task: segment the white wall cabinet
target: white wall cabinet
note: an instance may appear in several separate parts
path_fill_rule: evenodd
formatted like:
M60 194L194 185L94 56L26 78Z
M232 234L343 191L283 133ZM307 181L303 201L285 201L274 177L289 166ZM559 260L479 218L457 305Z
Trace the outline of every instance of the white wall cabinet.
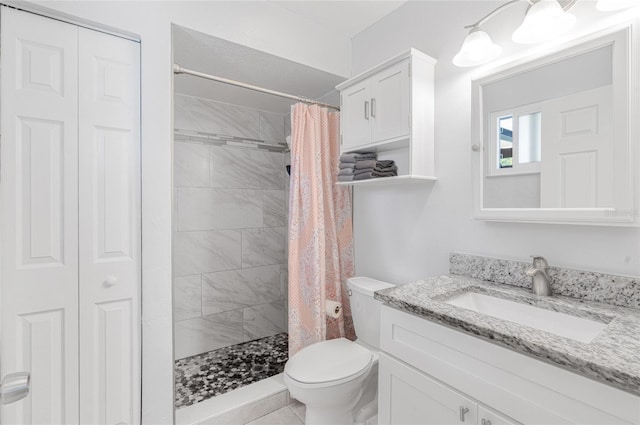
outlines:
M454 330L383 305L381 321L381 351L379 365L379 421L380 425L419 424L462 424L485 425L545 424L640 424L640 397L628 393Z
M31 373L31 391L27 398L1 408L2 424L131 424L140 422L140 156L139 43L7 7L1 7L1 127L2 139L0 161L0 295L2 375L22 371Z
M434 151L434 67L436 61L423 53L411 48L410 50L346 81L336 87L341 93L341 152L377 152L379 159L391 159L397 162L399 177L435 180ZM363 184L368 181L354 183Z

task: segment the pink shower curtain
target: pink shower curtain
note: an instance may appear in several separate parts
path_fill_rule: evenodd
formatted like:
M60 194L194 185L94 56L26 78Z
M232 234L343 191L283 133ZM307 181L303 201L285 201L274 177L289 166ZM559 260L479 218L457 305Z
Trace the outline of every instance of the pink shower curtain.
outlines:
M289 298L289 356L293 355L302 348L316 342L340 337L355 338L345 280L354 274L351 200L348 188L335 185L338 171L339 145L339 114L318 106L298 103L292 107L292 144L288 242ZM338 320L326 316L325 300L337 301L343 304L343 314Z

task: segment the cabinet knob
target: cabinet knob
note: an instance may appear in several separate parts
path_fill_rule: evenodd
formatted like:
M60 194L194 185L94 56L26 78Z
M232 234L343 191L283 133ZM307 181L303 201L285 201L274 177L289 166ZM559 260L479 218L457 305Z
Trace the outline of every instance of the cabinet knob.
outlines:
M469 412L469 408L462 406L459 407L460 420L461 422L465 422L465 417L468 412Z
M477 152L481 151L480 150L480 146L479 144L476 144L472 145L472 151Z
M491 421L483 418L481 421L481 425L492 425Z
M108 276L103 283L103 287L104 286L108 288L113 286L117 284L118 282L118 280L116 276Z

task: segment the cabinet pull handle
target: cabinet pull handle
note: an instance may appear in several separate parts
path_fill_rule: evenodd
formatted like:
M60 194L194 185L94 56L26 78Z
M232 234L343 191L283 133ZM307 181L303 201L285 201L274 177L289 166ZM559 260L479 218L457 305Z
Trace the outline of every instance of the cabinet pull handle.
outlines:
M375 118L375 98L372 98L371 101L371 117Z
M460 420L461 422L465 422L465 417L468 412L469 412L469 408L462 406L459 407Z
M365 101L364 104L364 117L367 121L369 118L369 101Z

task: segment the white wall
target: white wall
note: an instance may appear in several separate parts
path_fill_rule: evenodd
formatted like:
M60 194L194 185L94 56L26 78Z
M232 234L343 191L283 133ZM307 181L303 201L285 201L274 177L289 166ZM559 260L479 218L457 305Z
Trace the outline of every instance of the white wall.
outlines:
M410 47L414 47L438 59L436 70L436 183L386 189L378 188L355 188L354 217L357 273L395 282L404 282L423 277L447 273L449 251L459 251L529 261L529 254L542 254L554 265L630 275L640 275L640 229L540 224L498 223L473 220L470 136L471 86L470 80L473 70L454 67L451 62L466 34L463 26L476 21L500 2L474 1L428 1L424 2L410 2L356 36L352 41L352 74L356 74ZM503 45L506 56L526 53L524 49L510 42L510 35L517 25L526 6L524 2L493 19L485 27L495 42ZM602 24L602 17L594 12L594 1L577 2L576 14L580 14L576 32L583 32Z
M349 63L349 43L347 39L327 31L313 22L267 2L213 2L167 1L162 2L60 1L53 2L40 0L34 4L141 35L142 42L141 50L142 104L142 167L143 289L143 383L142 406L143 424L167 424L173 422L173 380L171 290L171 227L172 114L172 79L171 22L257 49L339 75L348 75Z

